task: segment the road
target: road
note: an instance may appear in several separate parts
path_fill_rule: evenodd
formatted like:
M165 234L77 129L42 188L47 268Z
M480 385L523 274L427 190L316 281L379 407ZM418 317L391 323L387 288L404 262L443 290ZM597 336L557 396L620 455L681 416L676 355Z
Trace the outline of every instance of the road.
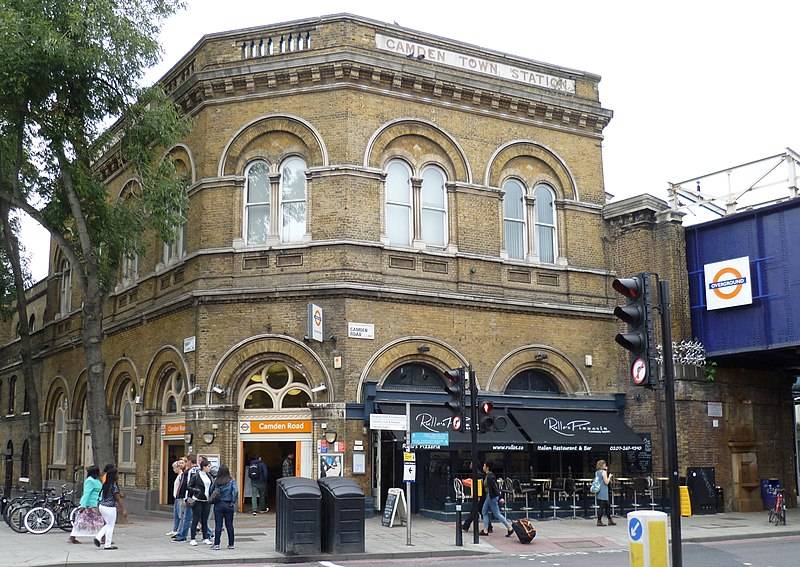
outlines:
M535 565L542 567L623 567L629 566L627 548L608 548L580 551L538 552L534 543L523 552L470 558L405 559L376 561L330 561L298 564L294 567L330 567L403 566L420 565L435 562L437 567L462 567L474 565L480 567L518 567ZM789 537L716 542L710 543L688 543L683 546L683 567L797 567L800 563L800 535Z

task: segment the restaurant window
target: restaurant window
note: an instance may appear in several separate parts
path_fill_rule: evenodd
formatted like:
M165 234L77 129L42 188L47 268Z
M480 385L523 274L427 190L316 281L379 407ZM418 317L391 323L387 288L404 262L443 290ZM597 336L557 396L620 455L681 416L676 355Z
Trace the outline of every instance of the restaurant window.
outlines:
M529 369L521 372L514 376L506 388L506 393L511 394L528 394L533 393L560 394L562 393L555 378L543 371L535 369Z
M383 384L383 389L406 390L440 391L444 389L444 380L440 372L432 366L422 363L410 363L397 367L388 375Z

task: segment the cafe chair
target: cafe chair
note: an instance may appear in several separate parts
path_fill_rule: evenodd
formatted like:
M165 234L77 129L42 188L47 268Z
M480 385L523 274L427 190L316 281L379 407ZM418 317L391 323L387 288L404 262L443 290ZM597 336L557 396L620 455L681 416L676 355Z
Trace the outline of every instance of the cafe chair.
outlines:
M639 495L644 497L649 487L649 483L647 478L635 478L633 482L632 491L633 489L633 501L631 504L633 511L638 511L642 505L639 501Z
M649 506L651 511L655 511L657 507L657 504L655 496L655 482L652 476L648 476L646 480L647 480L647 488L643 494L649 498Z
M464 503L465 497L464 486L462 480L458 478L454 478L453 483L455 495L456 502Z
M559 519L557 513L561 508L558 504L558 498L564 494L565 490L565 479L561 478L557 478L551 483L549 488L552 499L552 504L549 508L553 510L553 520Z
M572 517L569 519L578 519L577 512L581 507L577 502L578 491L577 489L575 480L571 478L565 479L565 492L568 497L571 498L572 502L569 506L573 513Z

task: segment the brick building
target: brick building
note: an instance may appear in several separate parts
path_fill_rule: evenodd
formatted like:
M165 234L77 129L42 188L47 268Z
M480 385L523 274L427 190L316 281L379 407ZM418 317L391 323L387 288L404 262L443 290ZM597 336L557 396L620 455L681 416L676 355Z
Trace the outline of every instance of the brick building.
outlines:
M609 286L616 270L632 269L648 255L680 275L680 223L661 210L644 207L647 223L657 213L663 247L653 246L652 231L644 230L641 256L626 258L612 243L620 214L604 212L601 135L612 114L600 105L597 75L529 60L350 15L336 15L204 36L161 80L168 92L194 121L190 136L168 152L188 178L187 222L173 244L152 239L145 256L128 260L106 307L107 392L122 479L131 501L144 508L169 503L170 461L189 450L228 463L245 484L246 458L262 455L274 480L286 455L294 452L296 475L345 474L357 478L378 507L387 487L399 484L398 446L392 433L368 430L370 412L397 413L402 402L413 401L439 428L450 421L434 409L443 403L442 372L471 363L482 391L511 422L507 434L482 444L482 456L496 460L508 476L591 474L596 457L610 458L618 471L631 470L630 459L609 439L580 450L559 451L547 440L525 437L526 410L608 418L610 429L628 436L627 425L612 421L622 409L635 430L660 439L651 406L626 401L627 364L612 338L619 328L611 312L617 300ZM93 458L85 411L86 381L79 334L80 312L67 265L53 246L48 278L32 290L46 477L72 481ZM22 387L10 388L16 374L12 320L0 356L0 403L9 415L0 419L0 440L13 457L4 470L15 479L25 465ZM417 485L425 503L444 499L452 476L465 467L465 453L456 446L423 452L419 469L444 481ZM99 165L112 196L124 198L134 183L112 150ZM689 314L676 309L675 326L681 330ZM660 471L660 447L654 442L651 452Z

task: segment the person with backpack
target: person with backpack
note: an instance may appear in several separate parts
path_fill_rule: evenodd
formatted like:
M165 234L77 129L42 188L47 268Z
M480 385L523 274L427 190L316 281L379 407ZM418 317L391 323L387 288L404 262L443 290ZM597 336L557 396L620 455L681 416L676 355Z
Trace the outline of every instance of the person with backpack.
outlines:
M238 500L238 488L235 481L231 477L228 465L220 465L217 476L215 480L211 495L211 501L214 507L215 530L214 535L214 542L211 549L216 551L220 549L220 543L223 524L227 533L228 541L228 549L234 549L234 533L233 520L235 507Z
M608 473L608 467L605 460L601 459L597 461L595 477L590 488L591 492L596 495L598 506L597 526L606 526L602 521L604 512L608 519L608 525L616 525L611 516L609 501L609 485L613 475Z
M268 470L260 456L257 456L248 463L247 474L251 482L252 515L257 515L261 510L265 513L269 511L267 504L267 492Z

